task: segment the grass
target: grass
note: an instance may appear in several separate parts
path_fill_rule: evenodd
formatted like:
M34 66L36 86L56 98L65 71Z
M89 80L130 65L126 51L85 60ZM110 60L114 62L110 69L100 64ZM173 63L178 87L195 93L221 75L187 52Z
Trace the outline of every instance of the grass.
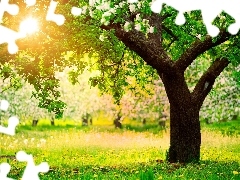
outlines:
M111 126L106 126L100 125L88 127L82 127L71 122L57 122L55 127L51 127L44 120L36 127L32 127L28 125L20 125L17 130L17 134L12 137L4 135L0 135L0 153L1 157L0 162L9 162L11 169L9 177L19 180L27 163L16 161L14 157L16 152L23 150L29 154L33 154L36 164L46 161L50 166L50 171L44 174L40 173L39 177L43 180L69 179L81 179L85 180L96 179L124 179L128 180L177 179L205 179L211 180L224 179L240 179L240 139L237 133L229 134L224 134L216 128L227 130L230 126L236 126L238 122L234 122L218 125L214 124L208 125L202 125L202 135L201 162L198 164L190 164L186 165L176 164L170 164L165 161L165 155L169 145L169 130L161 130L151 125L146 126L128 125L122 130L116 130Z

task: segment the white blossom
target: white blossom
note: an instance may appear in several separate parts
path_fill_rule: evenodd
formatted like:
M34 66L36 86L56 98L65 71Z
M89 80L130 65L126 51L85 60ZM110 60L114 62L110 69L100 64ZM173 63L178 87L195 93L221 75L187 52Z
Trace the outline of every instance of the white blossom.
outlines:
M111 16L111 12L109 11L105 12L104 13L102 16L105 17Z
M93 11L91 10L90 9L89 14L92 18L93 16Z
M138 9L140 9L142 5L141 2L138 2L137 5Z
M82 14L86 14L87 8L87 6L83 6L82 9Z
M124 29L127 33L128 32L131 26L131 25L127 20L124 25Z
M123 2L120 2L119 5L120 9L121 7L122 9L125 4L124 0Z
M115 14L116 13L116 9L112 8L109 10L110 13Z
M94 6L95 2L95 0L89 0L89 6Z
M141 29L141 23L140 25L139 23L135 25L135 29L138 31L142 30Z
M105 11L103 10L109 10L110 8L110 3L108 2L106 2L102 4L98 6L97 5L97 9Z
M150 33L154 33L154 27L152 26L150 26L149 31Z
M136 8L134 4L130 4L129 7L130 12L135 12L136 10Z
M136 21L140 21L141 19L140 14L137 14L135 19Z
M138 0L128 0L128 3L134 3L138 2Z
M142 24L149 25L149 20L145 19L144 18L142 22L144 23Z
M100 40L103 41L104 41L105 38L104 35L101 34L99 37Z

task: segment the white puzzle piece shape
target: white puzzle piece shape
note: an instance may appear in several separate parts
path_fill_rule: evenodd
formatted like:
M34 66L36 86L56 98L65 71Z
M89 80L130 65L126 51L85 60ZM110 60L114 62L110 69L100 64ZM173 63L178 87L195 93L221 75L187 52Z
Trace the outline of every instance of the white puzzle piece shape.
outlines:
M36 0L27 0L23 1L28 5L26 6L34 6L36 4Z
M55 12L58 2L56 2L52 0L50 3L50 6L49 6L46 18L47 21L52 21L56 23L56 24L60 26L61 25L63 25L65 21L65 17L63 15L59 14L55 14Z
M8 173L10 172L11 166L7 163L1 163L0 166L0 180L14 180L11 178L7 177Z
M180 25L184 24L186 20L184 14L185 12L189 12L195 10L201 10L203 22L206 27L207 31L210 36L215 37L219 34L219 28L212 24L212 23L218 15L220 15L223 11L230 15L231 17L235 19L235 23L231 24L228 29L229 32L234 35L239 31L240 25L240 1L238 0L227 0L229 1L223 0L203 0L199 1L195 0L180 0L182 1L176 0L155 0L151 5L151 10L156 13L160 13L162 9L163 4L165 4L172 7L178 11L178 15L177 15L175 23L178 25Z
M14 134L15 136L15 131L16 127L19 123L19 119L15 116L13 116L9 118L8 121L8 127L4 127L0 125L0 133L1 133L13 136Z
M21 35L17 32L10 29L1 25L0 26L0 44L7 43L8 43L8 51L10 54L14 54L17 53L18 49L18 47L16 43L16 40L21 38Z
M21 162L27 162L27 165L24 171L23 175L21 179L24 180L40 180L39 176L38 175L40 172L45 173L49 171L49 166L47 162L43 162L40 164L36 166L34 162L33 157L31 154L28 154L23 151L19 151L16 155L16 159Z
M7 12L12 15L17 15L19 11L19 9L18 5L14 4L9 4L9 0L1 0L0 5L0 20L2 20L4 13Z

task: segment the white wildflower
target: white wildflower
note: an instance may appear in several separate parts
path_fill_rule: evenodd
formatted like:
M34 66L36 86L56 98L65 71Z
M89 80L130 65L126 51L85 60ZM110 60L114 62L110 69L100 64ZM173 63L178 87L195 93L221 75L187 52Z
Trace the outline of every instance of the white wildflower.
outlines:
M43 144L46 143L46 140L42 138L41 140L40 138L40 142Z

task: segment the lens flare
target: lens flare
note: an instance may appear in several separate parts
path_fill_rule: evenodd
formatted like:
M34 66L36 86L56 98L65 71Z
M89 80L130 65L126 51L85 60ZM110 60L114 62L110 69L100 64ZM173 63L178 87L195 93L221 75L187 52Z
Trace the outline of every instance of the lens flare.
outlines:
M32 34L36 32L39 31L38 22L37 20L31 17L29 18L28 18L24 20L20 23L20 33L25 34L23 35Z

